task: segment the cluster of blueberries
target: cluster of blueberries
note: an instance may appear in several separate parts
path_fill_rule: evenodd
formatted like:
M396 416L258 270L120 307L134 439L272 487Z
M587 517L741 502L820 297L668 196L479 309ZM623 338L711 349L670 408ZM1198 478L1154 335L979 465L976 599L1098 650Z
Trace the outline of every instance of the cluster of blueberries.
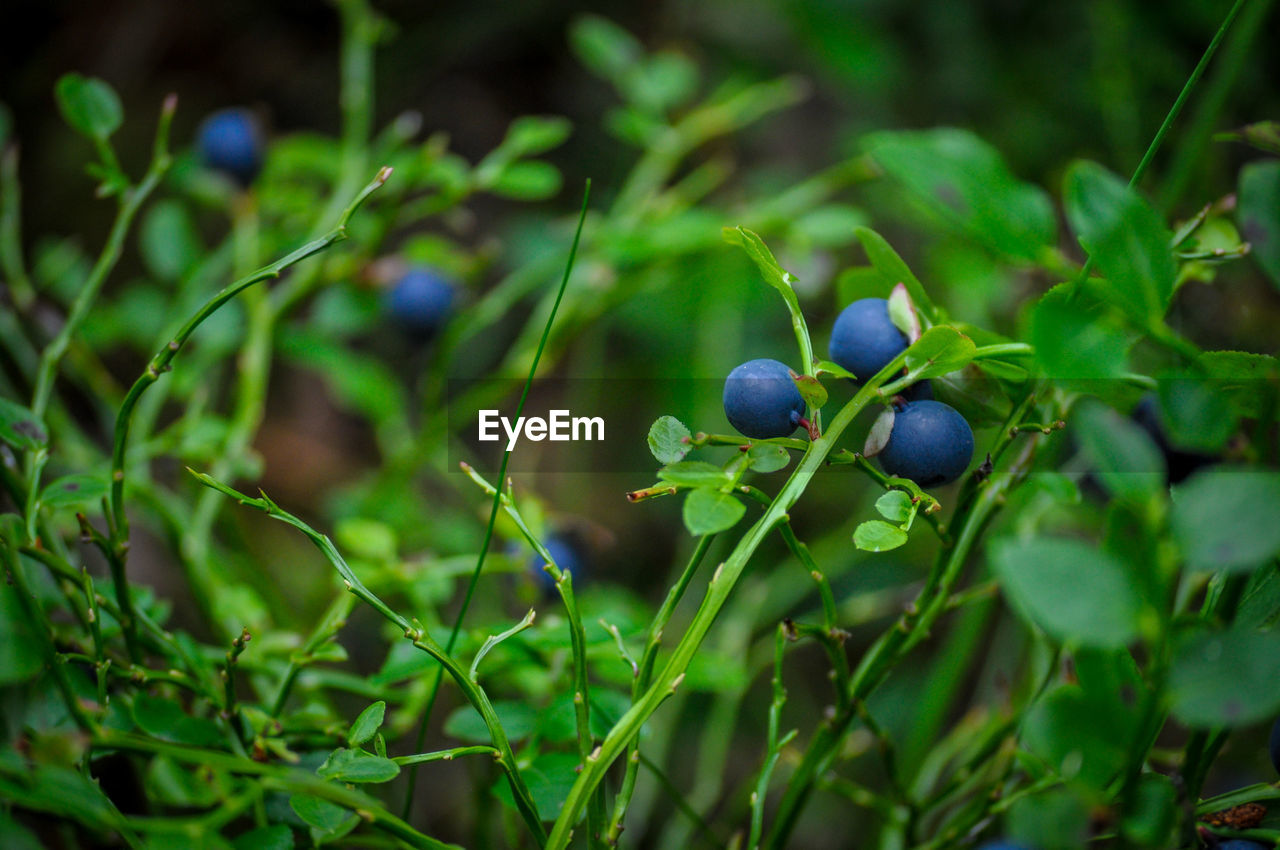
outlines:
M209 115L201 124L197 132L196 149L199 158L206 167L225 175L241 187L249 187L262 169L265 147L264 134L261 124L252 112L243 108L228 108ZM426 342L437 334L451 315L454 307L455 287L435 270L424 267L414 267L405 272L385 294L385 310L394 323L416 342Z
M968 422L953 407L933 399L930 384L926 380L913 385L894 401L895 417L889 438L877 458L886 474L909 479L926 488L956 481L966 470L973 455L974 437ZM754 359L734 368L725 381L723 406L730 424L745 437L762 439L790 436L797 427L809 425L804 418L805 403L786 364L770 359ZM876 374L908 346L909 340L890 320L887 300L867 297L849 304L835 320L829 347L829 359L863 380Z

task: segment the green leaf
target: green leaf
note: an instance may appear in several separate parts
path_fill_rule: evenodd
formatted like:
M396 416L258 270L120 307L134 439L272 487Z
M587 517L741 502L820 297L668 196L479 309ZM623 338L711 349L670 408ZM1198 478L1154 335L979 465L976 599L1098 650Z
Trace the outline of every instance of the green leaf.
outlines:
M364 415L370 420L378 423L393 422L402 417L408 403L401 382L384 363L370 356L356 353L345 343L310 330L283 328L277 339L278 350L290 362L312 370L323 379L337 401L345 408Z
M385 701L379 700L366 708L351 725L347 738L348 744L353 747L362 744L372 738L384 722L386 706Z
M141 223L139 234L139 245L143 261L152 275L161 281L172 282L177 280L199 261L204 252L194 225L183 204L173 199L166 199L157 202L148 210Z
M658 478L679 486L695 488L700 487L717 487L728 484L732 479L721 467L702 461L690 461L686 460L667 465L658 471Z
M1173 291L1177 270L1171 247L1172 235L1160 215L1121 179L1095 163L1081 161L1074 164L1067 173L1064 192L1067 218L1083 246L1107 281L1107 287L1116 303L1142 327L1163 318Z
M860 266L847 269L839 274L835 282L836 306L840 307L864 298L873 297L888 299L896 283L874 266Z
M647 441L650 452L659 463L672 464L683 460L690 450L687 441L692 437L686 426L673 416L665 415L655 421L648 432Z
M562 177L560 171L549 163L538 160L512 162L501 170L489 184L487 188L496 195L512 199L530 201L550 198L559 193L562 185Z
M793 222L791 227L793 238L798 238L816 247L840 248L856 239L855 228L866 225L868 218L866 213L857 208L841 204L828 204L803 214Z
M554 820L565 802L579 772L580 760L571 753L540 753L528 767L522 768L521 773L538 812L546 821ZM514 810L515 806L508 782L503 778L495 782L492 792L506 805Z
M100 79L85 77L76 73L67 73L56 82L55 93L58 104L64 118L71 127L91 139L106 140L123 122L123 110L119 97L109 85Z
M984 243L987 247L1008 256L1034 262L1056 242L1056 223L1051 200L1042 189L1014 178L996 150L969 131L947 128L919 131L879 132L865 137L864 146L876 163L892 178L903 184L925 207L943 221Z
M1144 772L1141 777L1129 809L1124 813L1120 831L1128 840L1141 847L1157 847L1168 846L1168 840L1176 822L1178 793L1169 777L1155 772Z
M748 463L751 470L760 473L770 473L784 468L790 463L790 454L787 450L780 446L769 444L754 444L748 452Z
M0 845L9 850L42 850L43 845L34 833L5 813L0 813ZM4 143L3 133L0 133L0 145ZM1 115L4 110L0 110Z
M380 521L363 517L345 517L337 522L334 531L334 536L341 550L353 556L377 563L384 563L396 561L398 553L398 538L394 528Z
M225 741L216 723L205 718L188 715L176 701L140 693L134 697L132 708L134 720L142 731L158 739L193 746L219 746Z
M1193 727L1241 726L1271 719L1280 709L1280 641L1274 633L1235 628L1224 631L1213 631L1197 628L1182 635L1175 641L1169 679L1169 692L1172 711L1182 722Z
M1280 566L1272 564L1262 568L1253 574L1240 599L1233 625L1237 627L1251 629L1274 629L1280 621Z
M0 101L0 149L3 149L8 143L13 127L13 121L11 111L6 104Z
M306 823L324 835L345 834L358 823L358 816L350 812L345 808L318 797L305 794L296 794L290 798L290 805L294 812Z
M1020 847L1033 847L1039 850L1079 850L1087 845L1087 837L1090 824L1090 807L1073 790L1056 788L1019 798L1010 808L1005 819L1006 833L1011 841Z
M100 476L85 474L76 474L63 477L47 485L41 495L41 503L54 508L79 505L92 505L97 503L109 492L107 482Z
M1022 721L1023 741L1029 751L1041 758L1063 777L1095 789L1103 789L1127 765L1133 740L1138 730L1138 698L1142 691L1142 679L1128 651L1081 650L1075 657L1078 683L1060 685L1036 701Z
M851 372L838 364L827 360L819 360L814 363L815 371L818 376L825 374L830 376L852 380L856 380L856 376Z
M821 409L826 403L828 399L827 390L817 378L812 376L793 373L793 380L805 403L811 408L815 410Z
M1129 342L1121 328L1104 305L1088 302L1082 297L1073 297L1074 288L1069 284L1060 284L1045 294L1033 309L1030 322L1030 337L1039 361L1047 377L1060 380L1106 380L1120 377L1127 369Z
M503 700L494 702L493 708L509 739L513 742L519 741L529 736L537 726L537 711L530 705L524 702ZM466 705L455 709L447 718L444 725L444 733L467 743L488 744L492 743L490 734L482 718L473 707Z
M1255 418L1264 414L1269 398L1275 391L1271 385L1278 373L1276 357L1236 351L1209 351L1201 354L1198 362L1217 390L1227 397L1234 408L1240 416Z
M252 830L236 837L233 841L234 850L292 850L295 846L293 832L287 824L278 823Z
M27 408L0 396L0 440L15 448L25 451L33 451L46 445L48 440L47 432L42 422Z
M905 544L908 539L908 534L899 527L880 520L869 520L858 525L853 536L853 541L858 549L874 552L881 552L895 549Z
M1181 449L1213 453L1221 450L1236 432L1238 420L1233 410L1213 382L1207 381L1199 373L1181 372L1160 375L1157 391L1161 424L1165 430L1169 443Z
M171 806L204 808L215 804L225 792L218 775L209 771L194 771L166 756L158 756L150 761L146 768L145 787L149 797Z
M387 782L398 776L400 769L399 765L387 758L369 754L357 749L340 749L333 751L317 770L317 774L323 778L348 783L380 783Z
M687 57L675 51L663 51L654 54L647 60L634 65L619 79L620 89L629 100L648 113L655 114L664 113L685 103L696 91L698 80L697 66Z
M913 516L917 507L910 495L900 490L890 490L883 494L875 503L875 508L882 516L891 521L900 523L905 522Z
M1140 426L1100 402L1087 400L1078 404L1070 420L1075 433L1105 488L1114 496L1132 502L1141 502L1165 492L1166 463L1160 450Z
M765 281L780 292L788 305L798 311L798 303L793 287L796 277L782 268L768 247L756 233L743 227L724 227L721 234L726 242L741 247L756 265Z
M512 121L501 146L516 158L534 156L549 151L562 145L568 138L572 130L572 124L568 119L556 116L521 116Z
M1217 465L1196 474L1173 490L1173 506L1170 523L1174 537L1180 544L1189 568L1210 571L1247 571L1258 567L1280 551L1280 522L1276 522L1276 509L1280 502L1280 474Z
M738 499L731 495L710 487L701 487L691 491L686 498L683 507L683 518L686 528L695 536L717 533L732 527L741 519L747 509Z
M1249 164L1241 169L1239 181L1237 218L1241 232L1251 247L1251 254L1273 284L1280 288L1280 160L1271 159Z
M950 326L941 325L930 328L915 342L909 346L906 352L906 366L910 377L917 381L940 376L959 370L972 361L976 347L971 339Z
M858 227L855 233L869 260L882 277L895 285L900 282L905 285L916 309L925 316L929 323L935 323L938 319L937 311L922 285L902 259L883 237L870 228Z
M1110 554L1082 541L1045 537L1023 540L1001 540L990 545L990 557L993 569L1012 605L1025 618L1059 640L1095 647L1122 647L1136 637L1143 607L1126 566Z
M0 582L0 686L9 686L33 679L44 669L44 660L36 635L31 632L25 609L14 588L7 582Z
M604 18L596 15L584 15L574 22L569 31L570 45L581 61L596 74L612 81L621 80L633 66L644 60L644 49L638 40L624 29Z

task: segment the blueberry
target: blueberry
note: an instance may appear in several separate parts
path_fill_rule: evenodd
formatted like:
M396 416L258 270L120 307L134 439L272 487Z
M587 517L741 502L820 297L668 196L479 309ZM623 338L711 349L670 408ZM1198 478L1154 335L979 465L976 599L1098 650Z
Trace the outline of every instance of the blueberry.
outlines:
M262 164L263 135L256 117L249 110L234 108L213 113L202 122L197 133L197 148L199 156L206 166L230 175L243 186L250 184L259 172Z
M865 298L851 303L841 312L834 323L828 351L831 360L853 373L860 382L872 377L907 347L908 339L892 322L889 316L887 300L879 298Z
M888 475L911 479L924 488L954 482L965 472L972 457L975 442L969 424L955 409L941 402L924 400L899 405L889 439L878 457L881 466Z
M978 848L978 850L1028 850L1023 845L1017 844L1004 839L1000 839L985 843Z
M1269 745L1269 750L1272 763L1279 774L1280 772L1280 719L1277 719L1271 730Z
M392 319L410 335L422 339L428 339L436 334L451 315L454 296L454 286L432 270L424 268L410 269L391 289L386 295L386 308Z
M1259 842L1243 839L1232 839L1219 843L1216 850L1269 850L1273 845L1264 844Z
M1149 393L1141 399L1131 415L1133 419L1154 441L1166 460L1168 483L1175 484L1182 482L1200 468L1215 463L1217 459L1208 455L1184 450L1174 447L1170 442L1159 419L1159 406L1155 393Z
M553 534L542 542L559 568L573 575L575 581L580 581L583 575L581 562L575 546L565 537ZM550 573L545 570L546 561L535 550L529 562L529 569L538 581L548 590L554 590L555 582Z
M755 359L742 364L732 370L725 382L723 397L724 411L731 425L747 438L760 439L789 436L800 425L807 424L804 419L805 404L786 365L773 359Z

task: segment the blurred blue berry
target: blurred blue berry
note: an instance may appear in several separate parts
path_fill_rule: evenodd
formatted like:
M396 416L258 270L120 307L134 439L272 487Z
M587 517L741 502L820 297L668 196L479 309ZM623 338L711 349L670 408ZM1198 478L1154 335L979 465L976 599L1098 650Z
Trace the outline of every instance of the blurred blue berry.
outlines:
M418 338L427 339L435 335L451 317L455 293L455 287L433 270L425 268L415 268L408 271L387 293L385 303L387 312L395 323L411 335Z
M250 185L261 169L263 158L263 135L256 117L247 109L233 108L213 113L202 122L197 133L197 151L202 162L208 167L229 175L243 186Z

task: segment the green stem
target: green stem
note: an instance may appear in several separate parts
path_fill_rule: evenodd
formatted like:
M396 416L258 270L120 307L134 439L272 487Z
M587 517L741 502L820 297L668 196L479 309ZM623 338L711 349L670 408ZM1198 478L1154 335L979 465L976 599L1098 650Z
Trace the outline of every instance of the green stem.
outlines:
M111 487L108 499L108 515L112 530L107 554L111 564L122 618L121 623L127 638L136 634L136 617L125 574L125 567L129 543L129 526L124 504L124 490L126 475L125 459L133 413L142 395L169 369L177 353L201 324L239 293L258 282L279 277L285 269L347 238L346 226L351 216L368 197L385 182L392 170L385 166L370 183L354 198L341 215L336 226L324 236L299 248L285 257L229 285L203 305L156 354L125 396L117 417L114 434L111 468Z
M775 656L772 683L772 694L767 723L767 742L766 757L751 797L751 814L748 840L745 846L751 850L758 848L763 827L764 811L770 778L785 746L796 736L796 729L779 738L778 734L781 712L786 700L786 692L782 679L783 660L788 639L786 624L780 624L776 630L775 645Z
M21 244L21 186L18 173L18 149L16 144L0 152L0 268L4 271L15 305L20 313L25 313L34 303L36 296L34 288L26 271Z
M634 704L649 687L664 631L676 607L687 589L715 538L714 534L701 537L678 579L668 592L664 601L649 626L645 649L633 680L631 697ZM623 781L615 800L614 810L609 825L605 843L615 846L621 833L625 816L634 792L641 757L638 738L629 744Z
M782 799L766 845L772 848L783 848L817 780L828 768L857 713L856 709L884 679L896 663L914 646L926 637L939 616L946 611L952 588L961 575L971 550L986 523L1002 503L1007 492L1019 482L1031 459L1035 444L1034 440L1027 443L1022 455L1009 472L987 478L979 487L972 505L964 515L960 532L953 547L939 551L939 558L915 601L895 624L868 651L852 677L849 702L852 708L840 713L815 734Z
M151 164L142 181L122 193L120 206L104 247L75 300L65 321L58 333L41 354L31 408L37 419L42 418L48 405L57 368L71 341L96 300L103 284L121 256L125 239L136 215L169 167L168 137L170 125L176 106L176 97L171 95L166 100L162 109L156 134ZM33 489L39 483L31 481Z
M371 826L415 848L426 850L461 850L455 845L447 844L419 832L386 810L372 797L344 785L324 780L307 771L257 762L251 759L217 751L200 749L157 741L125 733L103 730L93 738L94 748L123 750L161 756L198 767L202 766L238 775L257 777L263 789L318 797L351 810Z
M330 539L280 507L263 494L261 498L251 498L208 476L192 471L193 475L202 483L246 505L262 510L270 517L297 528L317 547L342 578L349 591L402 631L413 646L427 653L449 673L464 695L481 716L489 732L494 746L501 754L500 765L507 776L517 808L529 829L541 845L545 840L545 832L535 804L520 774L515 756L507 736L488 696L458 663L415 621L410 621L395 611L365 586L334 546Z

